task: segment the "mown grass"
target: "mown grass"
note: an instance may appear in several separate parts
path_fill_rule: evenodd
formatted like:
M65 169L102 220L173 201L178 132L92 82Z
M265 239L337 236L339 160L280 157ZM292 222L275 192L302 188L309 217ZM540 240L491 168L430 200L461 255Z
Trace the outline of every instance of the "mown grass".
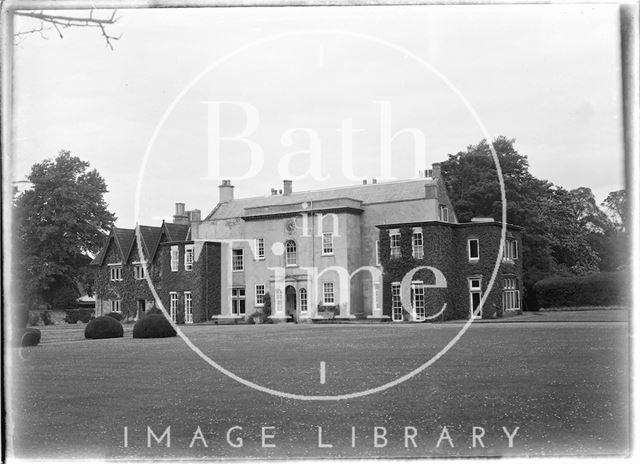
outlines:
M394 388L358 399L324 402L283 399L247 388L205 364L179 339L132 340L129 330L121 340L83 340L79 328L56 327L43 329L43 345L20 352L13 350L13 390L9 392L9 426L15 427L6 445L17 457L100 458L334 457L381 457L624 454L629 448L628 327L624 322L541 323L475 324L450 351L426 371ZM250 381L287 392L306 394L341 394L378 386L414 369L440 350L459 331L459 326L440 324L327 326L282 324L230 326L189 326L183 330L200 349L218 363ZM159 445L147 448L147 426L159 434L171 425L171 448ZM243 448L232 448L226 441L226 432L233 426L242 426ZM375 426L387 428L387 447L373 447L373 435ZM471 431L474 426L485 428L484 448L472 448ZM261 447L261 427L273 427L274 439L275 448ZM404 446L405 427L417 428L416 448ZM437 442L444 426L448 426L455 448ZM511 450L502 429L520 427ZM207 449L200 441L189 447L198 425L207 440ZM324 361L327 367L326 384L320 385L319 364ZM333 448L318 448L318 426L323 428L323 441ZM351 426L356 427L356 447L351 447ZM123 447L124 426L129 428L129 444Z

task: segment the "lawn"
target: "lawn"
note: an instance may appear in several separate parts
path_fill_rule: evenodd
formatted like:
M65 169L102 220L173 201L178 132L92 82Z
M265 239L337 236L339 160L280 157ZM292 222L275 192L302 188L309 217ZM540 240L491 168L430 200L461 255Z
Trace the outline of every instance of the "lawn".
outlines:
M317 402L286 399L255 391L225 376L196 356L181 339L132 340L129 325L123 339L83 340L83 325L44 327L41 346L13 352L14 391L9 393L9 425L15 427L7 442L8 451L18 457L81 458L153 458L382 457L624 454L629 450L628 324L616 313L598 318L584 312L584 321L573 314L568 321L527 319L474 325L450 351L420 375L383 392L351 400ZM421 365L440 349L461 329L459 324L276 325L190 326L183 330L206 355L243 378L273 389L303 395L336 395L369 389L390 381ZM169 425L171 443L147 445L149 427L159 438ZM511 435L518 426L511 449L503 426ZM320 363L326 366L326 381L321 384ZM473 445L473 426L482 438ZM318 427L322 428L322 445L318 443Z

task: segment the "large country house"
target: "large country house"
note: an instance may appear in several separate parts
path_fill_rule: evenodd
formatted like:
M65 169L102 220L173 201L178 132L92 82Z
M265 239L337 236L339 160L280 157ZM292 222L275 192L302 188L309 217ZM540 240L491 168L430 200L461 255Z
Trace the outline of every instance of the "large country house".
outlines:
M294 193L291 181L285 180L281 190L272 190L269 196L235 199L234 188L229 181L223 181L219 188L219 202L203 220L199 210L186 211L184 203L177 203L173 223L163 222L160 227L140 226L135 229L113 228L103 249L93 262L98 269L96 281L97 314L118 311L139 317L153 305L155 298L146 279L151 281L158 297L174 319L185 323L242 319L263 309L267 293L272 303L271 318L275 320L365 319L396 322L493 317L520 311L522 266L520 227L508 225L504 251L492 291L486 296L481 313L476 310L487 288L497 259L502 225L489 218L474 219L469 223L458 222L440 175L439 165L435 164L418 179L380 183L374 181L355 186Z

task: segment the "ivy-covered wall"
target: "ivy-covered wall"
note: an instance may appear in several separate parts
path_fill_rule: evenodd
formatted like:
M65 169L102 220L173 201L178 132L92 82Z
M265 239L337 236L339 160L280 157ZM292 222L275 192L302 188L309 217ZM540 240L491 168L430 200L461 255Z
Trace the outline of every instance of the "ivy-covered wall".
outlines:
M481 277L483 294L485 293L494 267L500 240L500 225L493 223L480 223L458 224L433 222L399 227L401 256L397 258L390 258L390 243L389 230L397 227L390 226L381 228L379 235L380 243L379 247L380 257L383 268L383 314L392 318L391 283L401 282L404 276L417 266L428 266L436 268L443 273L447 281L447 288L425 288L425 304L427 317L440 311L444 303L448 304L446 310L437 320L468 319L470 314L469 277ZM503 283L505 277L516 277L520 289L522 273L522 261L521 256L514 262L502 262L494 286L483 307L483 318L501 316ZM413 226L422 227L423 237L424 257L420 259L412 258L412 242ZM467 238L479 238L480 244L480 259L474 263L469 261L467 247ZM417 271L412 280L420 280L428 285L434 283L434 274L428 270ZM509 228L506 236L520 242L520 231ZM522 252L518 242L518 254ZM405 320L409 319L405 313Z
M169 312L170 292L180 292L179 310L184 311L184 291L190 291L192 295L193 322L204 322L221 311L220 280L221 265L220 256L220 243L205 242L201 251L195 258L191 272L184 269L184 255L185 245L194 242L165 242L160 245L153 260L148 266L149 274L156 290L166 310ZM104 264L96 269L96 296L108 306L108 300L121 300L121 310L124 317L135 317L137 310L137 300L154 300L146 279L135 280L133 262L139 261L137 247L134 247L131 258L122 267L122 281L111 281L108 263L122 262L114 242L110 243ZM178 271L170 271L170 249L172 244L178 246L180 254Z
M122 259L113 241L112 240L108 248L103 266L98 267L95 273L95 292L97 297L107 308L103 307L103 313L111 310L107 300L121 300L121 310L124 317L135 317L137 310L137 303L138 299L151 300L155 299L145 279L138 280L134 278L134 266L132 262L139 261L137 247L135 247L129 260L122 265L122 281L111 281L110 278L109 264L122 262ZM158 285L160 276L156 260L154 260L148 267L149 274L154 285Z
M158 287L158 293L167 311L169 311L170 299L170 292L176 292L180 294L178 302L178 311L184 311L184 291L190 291L192 295L193 322L202 322L210 320L212 316L220 314L221 308L221 255L219 243L205 242L200 253L196 252L192 270L187 272L184 268L184 259L185 245L193 244L193 242L168 242L160 245L157 254L160 271L160 283ZM171 246L178 246L179 252L179 265L177 271L172 271L170 264L171 258L170 254Z

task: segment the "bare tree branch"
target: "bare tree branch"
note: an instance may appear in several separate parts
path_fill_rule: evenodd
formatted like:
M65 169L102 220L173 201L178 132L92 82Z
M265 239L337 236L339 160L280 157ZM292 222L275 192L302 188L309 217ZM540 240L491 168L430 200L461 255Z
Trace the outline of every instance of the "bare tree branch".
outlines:
M21 31L14 34L17 40L17 44L22 42L27 35L35 33L39 33L43 38L47 39L43 32L51 29L51 27L45 27L45 24L51 24L58 34L60 38L63 38L62 30L67 28L76 27L91 27L99 29L103 38L105 39L106 46L113 50L113 46L112 41L118 40L122 37L109 34L107 27L115 24L120 18L116 16L118 10L113 10L109 17L94 17L93 13L94 9L90 9L88 16L71 16L47 13L43 11L15 11L14 15L24 17L40 21L40 27L25 31Z

